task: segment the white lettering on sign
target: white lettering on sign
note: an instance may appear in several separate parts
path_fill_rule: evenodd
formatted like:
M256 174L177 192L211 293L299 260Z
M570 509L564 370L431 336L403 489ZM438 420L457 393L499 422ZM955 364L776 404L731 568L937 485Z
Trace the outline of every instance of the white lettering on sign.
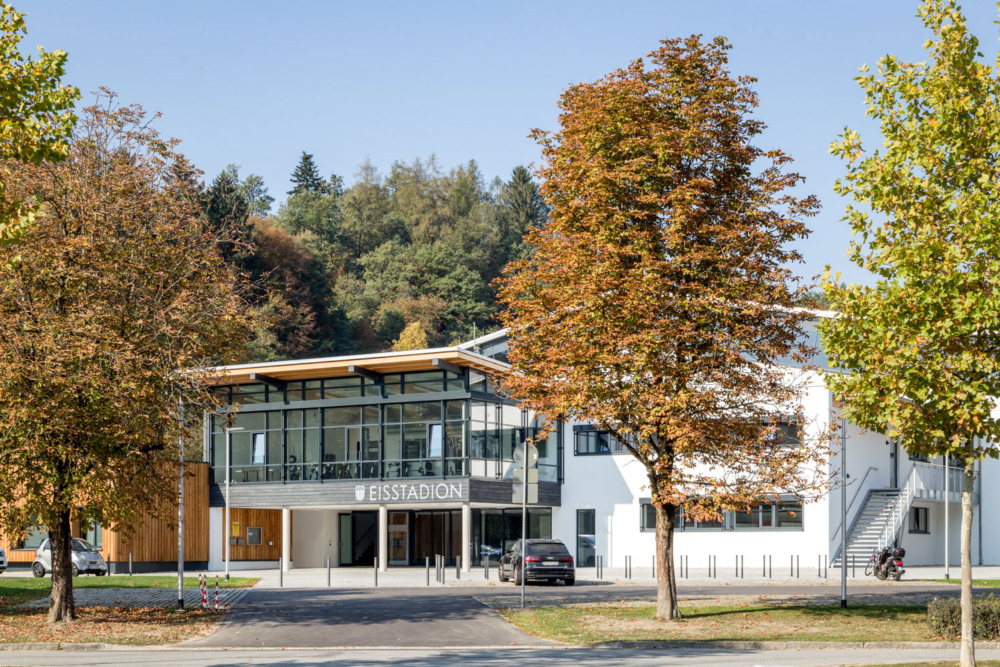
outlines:
M436 501L459 500L463 499L463 482L441 482L436 484L417 483L407 484L392 483L372 484L367 487L367 497L363 486L357 486L355 496L358 501L376 502L399 501Z

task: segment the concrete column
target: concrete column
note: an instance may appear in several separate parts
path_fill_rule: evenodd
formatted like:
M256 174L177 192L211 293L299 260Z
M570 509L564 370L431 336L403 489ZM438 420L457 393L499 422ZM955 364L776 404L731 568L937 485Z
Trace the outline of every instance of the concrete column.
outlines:
M330 549L331 567L339 567L340 551L339 545L340 543L340 527L339 512L334 511L332 514L332 525L329 532L332 542L332 548Z
M388 522L387 509L386 505L380 505L378 512L378 567L379 571L383 572L387 571L388 559Z
M471 530L472 516L470 503L466 502L462 504L461 525L461 548L462 560L461 564L463 572L469 572L471 568L472 558L472 543Z
M291 513L290 508L282 508L282 569L288 572L291 568Z

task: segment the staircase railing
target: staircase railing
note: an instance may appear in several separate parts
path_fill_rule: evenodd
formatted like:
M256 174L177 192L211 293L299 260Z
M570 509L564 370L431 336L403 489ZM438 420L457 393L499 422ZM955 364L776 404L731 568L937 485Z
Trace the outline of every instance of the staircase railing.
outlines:
M878 468L870 465L855 492L853 497L848 505L844 515L849 515L851 508L860 492L864 488L864 484L869 474L873 471L878 471ZM831 533L831 540L835 539L841 527L843 520L842 520ZM854 527L854 524L857 520L859 514L855 514L849 527L848 532Z
M917 497L929 497L938 499L949 500L944 493L945 484L944 479L945 466L926 462L915 461L904 482L879 535L878 548L893 545L902 528L909 510ZM962 469L949 466L947 470L948 477L949 495L956 492L961 493L964 472ZM980 481L977 469L974 480L973 502L978 503ZM929 496L927 492L932 492Z

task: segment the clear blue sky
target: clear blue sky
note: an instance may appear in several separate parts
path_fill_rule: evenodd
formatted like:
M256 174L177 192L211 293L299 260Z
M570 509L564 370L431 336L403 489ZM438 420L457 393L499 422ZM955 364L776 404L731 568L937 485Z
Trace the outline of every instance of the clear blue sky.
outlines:
M313 153L324 174L335 172L350 182L357 164L367 157L384 171L395 161L436 154L445 167L476 158L486 177L508 176L514 165L539 161L538 148L526 136L531 127L556 128L558 95L571 83L593 80L656 47L663 36L726 35L733 43L731 70L759 78L759 118L770 126L760 145L788 152L825 209L812 223L813 235L800 245L807 261L800 273L810 277L832 263L849 280L869 281L866 275L845 260L849 232L840 219L844 204L830 189L844 167L827 149L846 124L860 130L869 141L877 138L863 118L863 98L853 80L859 66L890 52L919 61L927 34L916 17L917 0L788 0L710 0L510 2L372 2L216 0L157 2L129 0L12 0L19 10L29 12L27 45L69 52L67 81L87 92L106 85L123 99L163 113L160 131L183 140L182 150L210 178L231 162L262 176L279 203L284 198L289 175L303 150ZM996 5L979 0L966 3L966 15L990 62L997 48Z

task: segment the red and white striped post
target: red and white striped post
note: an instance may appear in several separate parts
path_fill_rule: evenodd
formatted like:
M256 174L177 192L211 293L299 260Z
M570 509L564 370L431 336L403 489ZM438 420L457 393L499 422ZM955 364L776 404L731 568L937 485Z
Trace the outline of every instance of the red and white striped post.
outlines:
M202 609L208 609L207 583L207 575L203 575L201 586L202 598Z
M219 610L219 578L216 574L215 589L215 611L218 612Z

